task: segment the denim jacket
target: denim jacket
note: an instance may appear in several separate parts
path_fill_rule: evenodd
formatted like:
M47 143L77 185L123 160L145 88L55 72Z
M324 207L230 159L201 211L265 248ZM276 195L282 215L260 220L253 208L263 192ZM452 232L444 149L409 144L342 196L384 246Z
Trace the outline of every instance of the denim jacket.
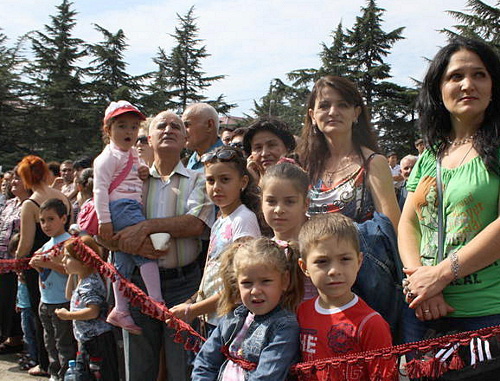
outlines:
M372 308L381 314L384 319L389 323L393 336L397 342L403 311L408 308L404 301L401 283L403 277L402 266L397 247L397 238L391 222L385 215L375 212L373 218L362 223L356 223L359 232L361 251L363 255L363 262L352 290L358 295Z
M286 380L290 366L299 359L299 327L295 314L278 306L266 315L256 315L241 346L243 358L258 364L255 370L245 372L245 381L266 380L271 380L275 381ZM222 347L230 344L243 325L249 310L243 304L223 318L201 349L195 360L192 376L193 381L220 380L228 360L221 352Z

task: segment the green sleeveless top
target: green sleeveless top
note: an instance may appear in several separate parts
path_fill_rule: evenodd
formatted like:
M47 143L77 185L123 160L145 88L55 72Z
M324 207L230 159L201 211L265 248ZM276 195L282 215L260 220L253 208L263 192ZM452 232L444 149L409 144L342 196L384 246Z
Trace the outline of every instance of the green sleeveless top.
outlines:
M498 217L498 210L500 179L497 175L488 172L481 158L477 157L454 169L442 168L443 197L445 230L444 257L457 252L493 221ZM436 157L426 149L415 165L407 184L407 190L414 192L413 200L419 223L421 235L420 248L421 261L425 265L436 265L438 248L438 200L436 182ZM446 300L456 311L449 316L456 317L486 316L500 313L500 265L499 260L484 269L453 282L444 289L443 293Z

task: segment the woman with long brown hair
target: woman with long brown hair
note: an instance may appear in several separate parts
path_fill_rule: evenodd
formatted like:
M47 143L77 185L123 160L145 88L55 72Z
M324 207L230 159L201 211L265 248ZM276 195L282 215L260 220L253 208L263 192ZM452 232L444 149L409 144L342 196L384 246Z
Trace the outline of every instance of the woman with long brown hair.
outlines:
M402 278L401 265L397 251L395 230L399 221L400 213L388 164L384 156L377 154L378 146L363 99L355 84L347 79L334 76L325 76L316 81L309 98L305 124L297 151L301 162L309 175L311 185L309 215L339 212L353 219L357 224L360 234L363 256L363 263L354 290L360 296L374 309L378 311L390 323L394 336L398 332L403 304L399 282Z

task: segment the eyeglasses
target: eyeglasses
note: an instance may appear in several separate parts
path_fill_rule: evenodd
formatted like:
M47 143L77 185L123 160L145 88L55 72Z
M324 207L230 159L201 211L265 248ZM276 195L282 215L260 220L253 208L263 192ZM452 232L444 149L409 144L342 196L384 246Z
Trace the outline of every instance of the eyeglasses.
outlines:
M148 143L148 139L147 136L141 136L137 138L136 143L137 145L137 143L146 144Z
M209 152L202 155L200 159L201 163L205 163L213 161L214 159L218 159L222 161L229 161L233 159L238 156L243 157L241 150L231 147L226 147L222 149L214 152Z
M230 143L228 144L230 147L242 149L243 151L244 147L244 146L242 142L233 142L235 143Z

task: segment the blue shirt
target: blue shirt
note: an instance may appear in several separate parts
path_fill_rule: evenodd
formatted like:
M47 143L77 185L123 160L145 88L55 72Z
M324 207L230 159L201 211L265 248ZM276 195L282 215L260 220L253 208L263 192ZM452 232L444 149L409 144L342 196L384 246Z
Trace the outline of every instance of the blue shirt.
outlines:
M41 302L45 304L60 304L69 302L65 295L66 285L68 276L50 269L44 269L40 275L40 284ZM46 243L42 246L41 251L44 252L49 250L56 245L72 237L69 233L66 232L58 236L53 237Z
M186 166L186 168L194 170L199 172L203 172L204 168L204 164L200 162L201 156L199 156L197 152L193 152ZM214 144L205 152L211 152L218 148L219 147L224 145L222 141L218 138L215 144Z

